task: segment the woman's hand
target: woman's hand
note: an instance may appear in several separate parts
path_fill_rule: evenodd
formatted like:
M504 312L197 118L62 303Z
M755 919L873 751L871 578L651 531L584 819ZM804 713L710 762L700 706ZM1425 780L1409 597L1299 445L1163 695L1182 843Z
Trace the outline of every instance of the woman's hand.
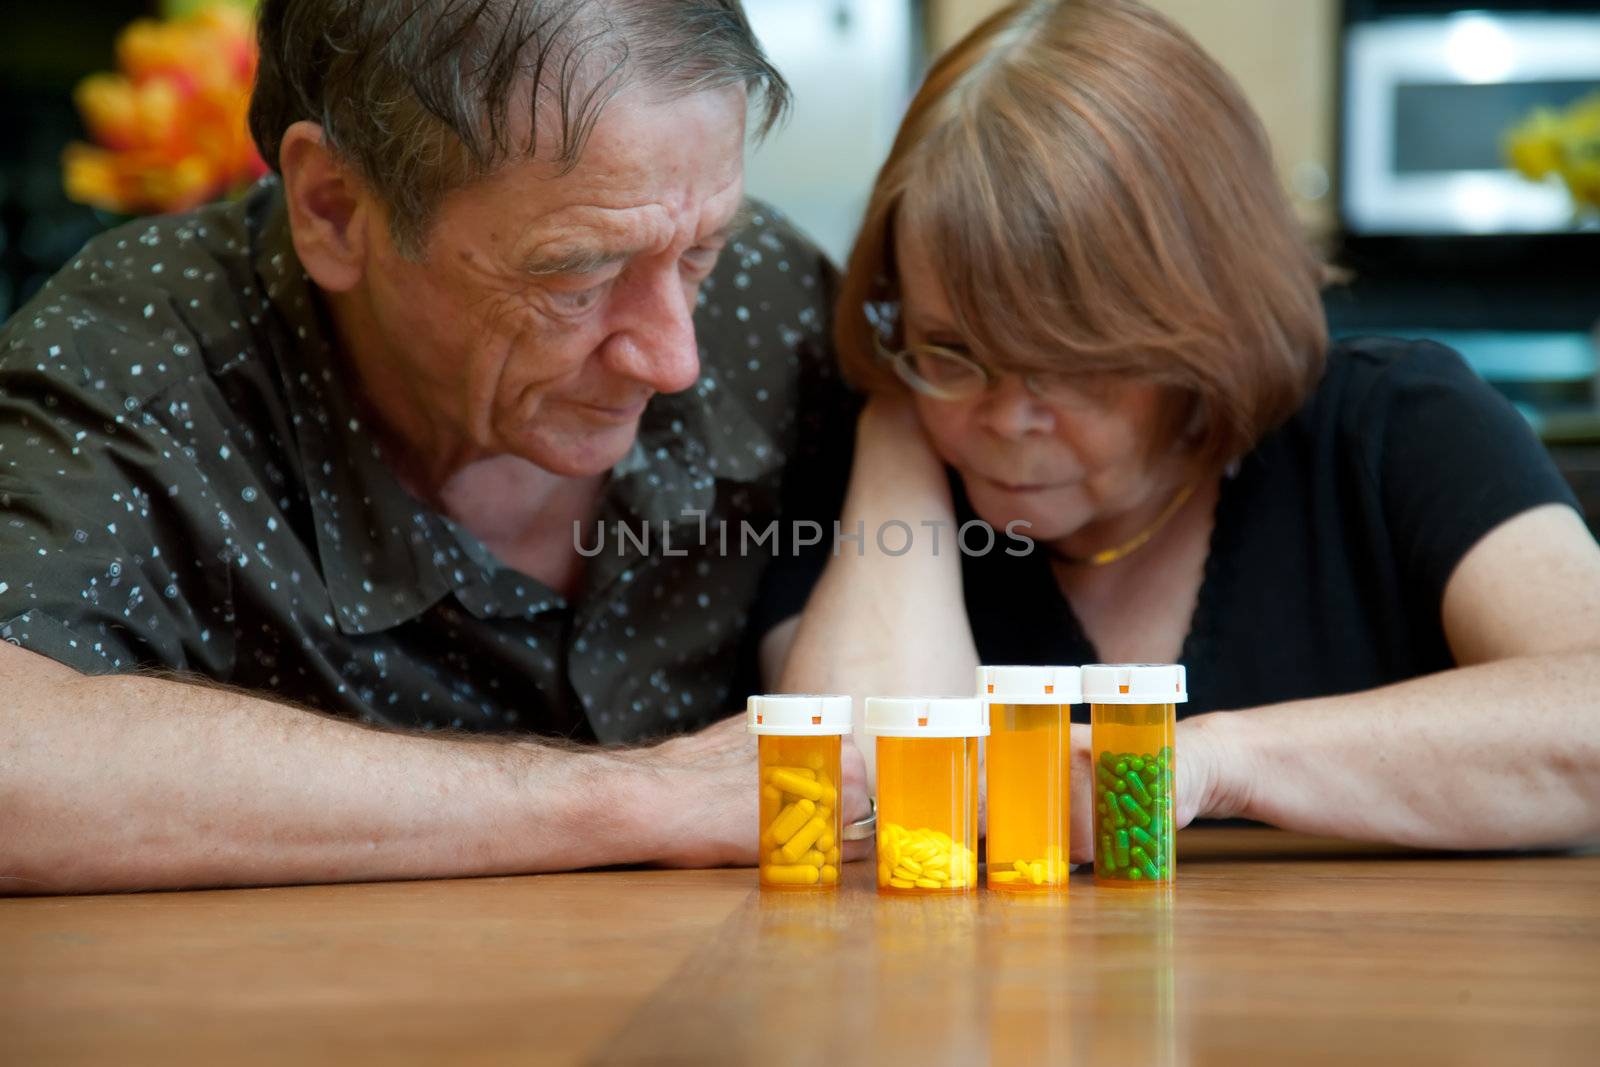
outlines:
M1219 783L1226 781L1245 781L1247 776L1220 773L1221 761L1230 754L1220 749L1207 729L1210 714L1179 721L1174 745L1175 763L1174 793L1176 805L1174 815L1175 827L1180 830L1199 817L1233 817L1242 809L1242 801L1221 794ZM1094 858L1093 816L1095 801L1093 790L1094 773L1090 726L1074 724L1071 728L1072 759L1071 838L1070 856L1073 863L1091 863Z

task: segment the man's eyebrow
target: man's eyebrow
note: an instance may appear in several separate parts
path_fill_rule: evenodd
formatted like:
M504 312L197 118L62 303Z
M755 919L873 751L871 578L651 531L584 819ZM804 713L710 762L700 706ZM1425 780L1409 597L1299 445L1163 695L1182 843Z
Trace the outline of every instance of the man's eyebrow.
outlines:
M593 273L632 257L633 251L582 249L568 251L536 252L524 262L523 271L528 274L538 276Z
M579 250L534 253L524 263L523 269L526 274L542 276L595 273L616 263L625 261L637 254L636 250L611 250L585 249ZM727 223L706 240L725 244L736 233L748 227L758 212L757 206L746 198Z

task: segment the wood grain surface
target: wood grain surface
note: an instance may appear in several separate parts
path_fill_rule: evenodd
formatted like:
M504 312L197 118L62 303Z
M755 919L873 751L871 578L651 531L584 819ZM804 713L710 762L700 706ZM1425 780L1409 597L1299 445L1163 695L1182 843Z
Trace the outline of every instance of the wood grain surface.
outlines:
M981 892L967 899L878 900L867 864L850 864L836 896L759 893L753 871L618 871L529 877L0 901L0 1064L155 1063L1035 1064L1340 1063L1588 1063L1600 1056L1600 855L1459 856L1406 853L1255 830L1197 830L1180 835L1180 880L1172 895L1096 888L1085 870L1062 897L1024 898Z

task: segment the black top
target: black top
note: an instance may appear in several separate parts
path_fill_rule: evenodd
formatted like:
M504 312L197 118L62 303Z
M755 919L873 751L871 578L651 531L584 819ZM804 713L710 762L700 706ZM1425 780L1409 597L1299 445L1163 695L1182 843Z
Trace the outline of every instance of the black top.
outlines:
M837 380L826 338L834 275L821 253L765 207L722 255L695 314L702 375L695 388L649 401L633 451L612 470L598 516L576 539L589 558L580 590L571 599L497 560L471 533L409 495L388 467L335 345L318 293L296 259L279 184L270 178L241 201L131 224L94 240L0 331L0 637L92 675L156 667L198 675L369 721L409 727L544 733L627 742L698 727L736 710L755 683L745 624L770 553L722 551L724 524L775 522L785 464L804 465Z
M1577 504L1525 420L1448 349L1436 344L1368 338L1334 345L1323 380L1297 415L1262 441L1223 482L1203 582L1180 660L1188 667L1190 700L1179 712L1186 715L1364 690L1453 667L1440 616L1444 589L1458 562L1490 529L1526 510L1547 503ZM1080 664L1100 661L1053 577L1046 552L1013 556L997 550L963 559L966 602L980 659L986 663ZM826 557L815 555L769 574L764 623L771 624L799 610ZM958 523L974 517L955 478Z

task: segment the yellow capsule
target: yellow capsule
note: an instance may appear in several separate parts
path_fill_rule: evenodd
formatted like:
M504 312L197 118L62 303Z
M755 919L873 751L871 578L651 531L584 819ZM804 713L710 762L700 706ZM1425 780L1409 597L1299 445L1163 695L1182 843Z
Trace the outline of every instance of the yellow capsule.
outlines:
M1011 883L1017 881L1021 876L1017 871L1013 870L1007 871L995 871L990 873L989 878L991 882L1000 883Z
M782 795L780 791L771 785L766 785L762 787L761 794L763 801L772 804L781 803Z
M923 869L921 864L914 859L903 857L897 865L898 866L910 871L916 875L920 875Z
M835 846L827 849L825 855L825 859L828 864L837 866L839 861L839 849Z
M817 817L821 818L827 825L831 827L833 823L833 807L825 805L819 805L815 813Z
M945 888L954 889L964 889L968 884L967 880L955 879L947 882Z
M936 870L924 870L923 877L938 884L942 884L948 881L949 877L945 872Z
M767 860L768 865L783 865L787 862L779 849L773 849L769 854Z
M921 877L920 872L912 872L903 867L896 867L892 873L892 877L907 880L913 881Z
M820 873L820 878L823 884L835 884L838 880L838 870L836 866L830 864L822 866Z
M941 883L931 879L922 878L915 880L914 885L920 888L931 889L937 889L941 888Z
M902 826L893 823L887 825L887 830L896 843L903 843L911 837L910 833Z
M775 774L784 773L797 776L815 782L817 776L814 770L802 767L786 766L769 766L766 771L767 780L771 782Z
M811 850L812 846L823 831L825 825L821 819L812 818L780 848L784 855L791 863L797 863L804 854Z
M825 796L824 790L814 781L804 777L795 770L788 768L778 768L769 773L769 783L785 792L815 802L823 800Z
M821 773L825 767L826 761L824 755L820 753L812 753L807 757L806 762L807 767L815 772Z
M793 837L807 822L812 816L815 810L815 804L810 800L802 799L786 807L773 821L768 831L770 840L776 845L781 845Z
M820 867L824 865L826 861L825 854L817 849L812 849L802 858L800 862L810 865Z
M1035 885L1039 885L1043 883L1044 879L1044 871L1042 862L1036 861L1029 866L1029 877L1031 882Z
M1019 859L1014 862L1014 869L1021 877L1029 877L1031 874L1031 869L1026 860Z
M763 869L762 874L767 881L774 884L816 884L820 877L820 869L810 865L775 865Z
M880 885L889 882L891 878L891 868L886 864L880 862L878 869L878 882Z
M817 847L825 851L832 849L835 844L835 839L832 827L832 820L824 818L824 820L828 827L818 841Z
M914 887L914 881L898 878L890 878L889 885L896 888L907 889Z

